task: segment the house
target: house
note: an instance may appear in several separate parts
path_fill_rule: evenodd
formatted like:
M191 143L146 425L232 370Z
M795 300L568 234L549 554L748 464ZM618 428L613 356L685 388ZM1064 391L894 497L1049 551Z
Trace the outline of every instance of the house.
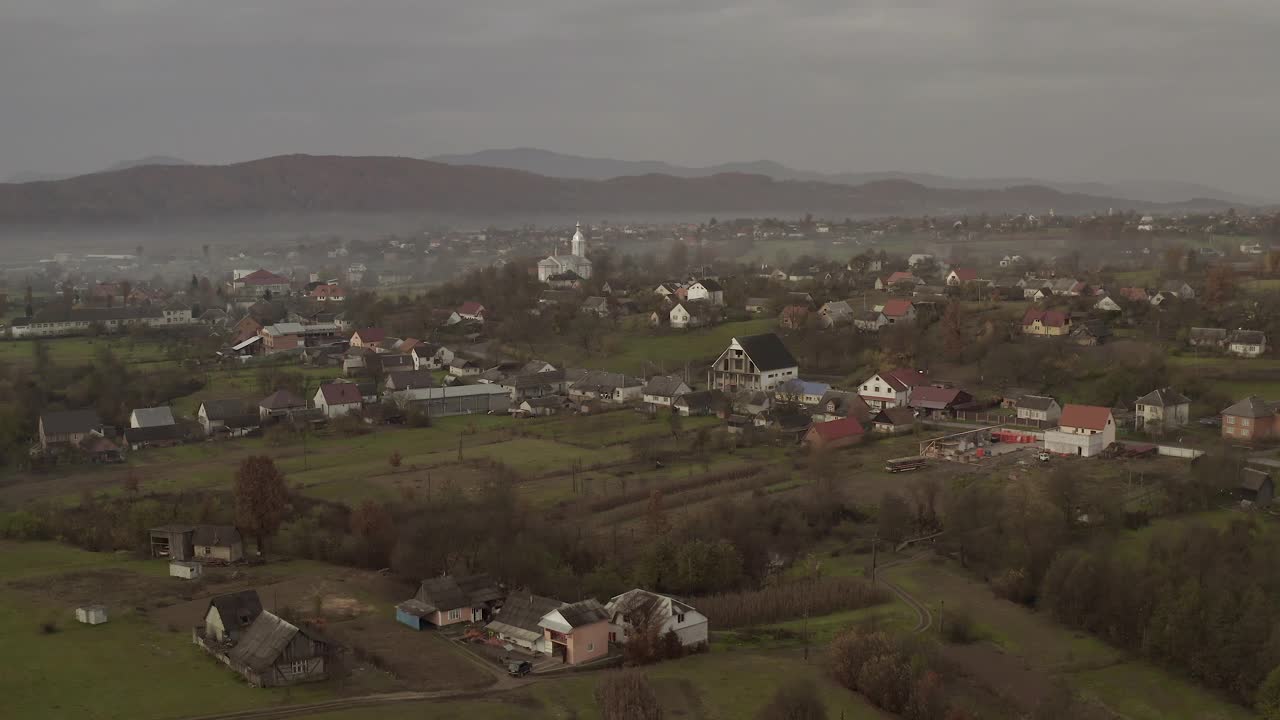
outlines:
M231 283L232 294L242 297L266 297L284 295L290 293L290 279L260 268L246 274L238 274L244 271L239 271Z
M818 311L819 318L823 327L829 328L853 323L854 311L846 300L826 302Z
M695 314L690 312L682 302L673 307L669 313L669 324L674 329L683 329L700 325L701 321Z
M812 416L815 422L825 422L848 417L855 417L865 425L871 418L870 410L866 403L855 393L836 390L828 390L820 399L813 411Z
M1112 335L1110 327L1104 322L1100 320L1087 320L1073 326L1068 340L1075 345L1092 347L1106 343Z
M1121 312L1122 308L1118 303L1109 296L1104 295L1094 304L1093 309L1105 312Z
M916 308L910 300L898 298L888 300L881 311L881 315L885 318L886 324L893 324L913 322L917 319L917 312Z
M607 655L610 629L610 615L598 601L590 599L559 607L549 612L541 618L538 624L544 631L544 636L551 646L551 653L568 665L576 665L600 659Z
M412 354L390 353L372 355L366 358L367 366L372 373L388 375L406 372L416 372Z
M348 382L331 382L320 385L312 399L313 406L322 410L325 417L332 419L361 411L363 403L363 397L359 387L356 383Z
M687 289L687 299L691 301L705 301L713 305L720 306L724 305L724 292L722 287L715 279L705 279L700 281L696 281L689 285Z
M643 401L651 412L664 408L671 408L675 400L682 395L691 392L691 388L678 375L670 375L666 376L656 376L650 379L644 386L642 391Z
M453 351L441 345L430 343L420 343L410 350L410 354L414 361L414 369L421 370L439 369L449 366L454 357Z
M464 303L455 310L461 319L484 323L485 318L486 309L481 303L473 301L469 301Z
M411 370L406 372L398 372L387 374L384 383L384 391L391 393L406 390L434 387L437 385L433 374L428 370Z
M205 638L221 643L238 641L262 612L263 608L258 592L251 589L214 597L209 601L204 618Z
M1240 481L1236 491L1242 501L1261 506L1269 505L1274 497L1274 483L1270 474L1264 471L1253 468L1244 468L1240 474Z
M670 298L675 296L677 291L680 287L678 283L661 283L654 289L654 294L658 295L664 298Z
M959 389L925 385L921 385L911 391L908 406L920 414L935 417L946 417L954 415L956 410L973 402L973 396L967 392Z
M505 600L501 608L494 615L493 619L485 626L485 630L501 641L522 648L528 652L550 655L552 651L551 640L540 623L547 614L565 605L562 601L534 595L530 593L512 593Z
M1030 395L1023 395L1017 399L1016 410L1016 416L1018 420L1027 421L1033 421L1040 424L1058 423L1062 413L1062 408L1053 397Z
M642 398L645 384L642 380L619 373L597 370L591 370L568 386L569 398L579 402L593 401L597 400L617 404L621 404Z
M1150 299L1148 294L1145 288L1135 287L1121 287L1116 294L1125 300L1136 303L1148 303Z
M817 405L831 389L827 383L807 381L797 378L781 384L774 389L775 398L780 402L789 402L807 405Z
M865 433L863 425L853 416L827 422L813 423L804 434L802 441L811 450L834 449L858 443L862 440Z
M1222 437L1227 440L1241 440L1248 441L1270 439L1280 433L1280 402L1270 401L1251 395L1222 411Z
M42 413L39 419L38 432L41 448L46 451L54 447L64 446L77 447L92 434L105 432L106 428L97 412L91 409L58 411Z
M244 677L252 687L276 687L326 679L326 663L331 648L323 640L268 611L262 610L246 630L234 642L224 642L209 638L207 626L197 627L193 635L196 644Z
M504 594L498 584L487 574L454 577L449 575L423 580L414 597L396 606L396 620L419 631L428 623L438 628L460 623L480 622L488 619L496 608L500 607Z
M223 563L239 562L244 556L243 540L237 529L231 526L209 525L167 525L150 529L151 556L176 561L193 561Z
M1116 429L1114 418L1109 408L1074 404L1067 404L1062 410L1058 428L1045 431L1044 446L1046 451L1062 455L1089 457L1099 455L1115 442Z
M909 432L914 428L916 420L915 413L910 408L899 406L895 407L888 407L881 410L871 419L873 432L888 434L895 434Z
M256 414L242 401L238 399L203 400L197 412L197 420L207 436L222 430L233 432L253 424L247 421L257 418Z
M719 390L703 390L684 393L676 398L672 405L673 411L685 417L694 416L704 416L716 414L725 403L725 395Z
M1138 399L1135 404L1135 429L1157 432L1187 425L1190 421L1190 399L1170 388L1166 387L1154 390Z
M1025 311L1022 321L1022 333L1040 337L1058 337L1068 335L1071 329L1071 318L1067 312L1059 310L1046 310L1032 307Z
M625 645L637 628L647 629L652 628L658 638L663 638L673 631L684 648L697 648L705 646L709 640L709 620L692 606L673 597L641 589L633 589L612 598L604 605L610 619L609 642Z
M1188 334L1188 342L1192 347L1212 349L1224 349L1227 345L1229 334L1225 328L1213 328L1191 327Z
M185 438L185 434L182 428L176 424L145 427L131 427L124 431L125 444L132 450L140 450L153 447L171 447L182 443Z
M968 283L978 281L978 276L977 271L971 268L953 268L946 277L945 284L950 287L961 287Z
M1160 292L1170 294L1182 300L1193 300L1197 296L1194 290L1188 283L1177 281L1167 281L1161 285Z
M1059 296L1077 297L1083 294L1086 288L1086 284L1073 278L1056 278L1050 282L1049 290L1052 295Z
M1265 353L1267 348L1265 335L1262 331L1236 330L1229 338L1227 347L1230 354L1242 357L1258 357Z
M753 336L735 337L708 370L707 388L732 393L742 390L771 390L779 384L798 376L798 363L777 335L769 333Z
M744 308L746 312L754 314L762 313L767 311L769 306L769 300L766 298L755 297L753 298L748 298Z
M317 285L309 294L310 298L314 301L319 302L340 302L346 300L345 292L340 285L333 283Z
M889 291L899 286L916 286L925 284L924 280L918 278L909 272L897 271L882 279L878 278L874 286L877 291Z
M999 266L1003 268L1009 268L1020 264L1025 261L1022 256L1018 255L1005 255L999 262Z
M592 296L585 299L581 305L580 310L585 313L591 313L601 317L608 317L611 311L608 303L608 299L602 296Z
M509 391L512 403L519 404L525 400L563 393L567 386L566 375L563 370L552 369L535 372L522 372L507 378L498 383L503 388Z
M350 347L355 348L360 348L364 347L376 349L378 344L382 342L387 336L386 330L380 328L365 328L354 331L350 339Z
M528 417L552 416L568 408L571 404L566 397L558 395L549 395L541 397L533 398L524 401L518 407L519 414Z
M861 331L873 332L890 323L881 311L871 310L857 313L852 320L855 328Z
M258 413L261 420L276 418L290 417L295 413L306 410L306 401L288 390L280 389L258 402Z
M861 384L858 394L873 411L891 407L901 407L909 405L912 389L927 382L927 375L924 371L901 368L876 374Z
M789 305L784 307L779 316L779 325L784 328L789 329L798 329L804 327L809 315L809 309L801 305Z
M449 364L449 374L456 377L464 377L475 376L481 374L482 369L476 361L456 354Z
M175 421L171 409L166 406L160 407L134 409L130 415L130 428L158 427L175 425Z

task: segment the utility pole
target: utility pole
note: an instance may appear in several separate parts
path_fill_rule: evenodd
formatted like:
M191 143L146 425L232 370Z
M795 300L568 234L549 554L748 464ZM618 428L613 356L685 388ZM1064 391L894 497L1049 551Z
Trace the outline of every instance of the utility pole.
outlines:
M871 571L871 581L874 586L877 581L878 553L878 534L873 540L873 561Z

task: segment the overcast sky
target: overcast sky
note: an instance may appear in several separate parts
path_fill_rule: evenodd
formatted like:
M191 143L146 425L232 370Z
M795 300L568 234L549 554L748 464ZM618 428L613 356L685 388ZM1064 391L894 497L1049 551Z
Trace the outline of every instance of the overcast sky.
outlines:
M83 172L145 155L169 154L204 163L232 162L285 153L426 155L529 145L571 153L700 165L735 160L772 159L797 167L829 171L909 170L968 176L1025 175L1056 179L1172 179L1201 181L1256 195L1280 197L1280 0L328 0L0 0L0 178L20 171Z

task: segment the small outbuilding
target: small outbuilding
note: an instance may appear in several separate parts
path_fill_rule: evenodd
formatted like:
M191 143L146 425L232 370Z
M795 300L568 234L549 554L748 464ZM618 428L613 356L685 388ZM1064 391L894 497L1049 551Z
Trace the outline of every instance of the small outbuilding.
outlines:
M104 605L95 604L76 608L76 618L80 623L92 625L102 624L108 622L108 616L107 609Z
M185 561L171 561L169 565L169 576L190 580L199 578L202 574L202 564L197 562Z

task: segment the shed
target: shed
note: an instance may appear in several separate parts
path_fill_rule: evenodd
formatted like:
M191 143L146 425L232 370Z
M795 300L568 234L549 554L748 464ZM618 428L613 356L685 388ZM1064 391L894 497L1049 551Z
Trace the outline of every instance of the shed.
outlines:
M1274 495L1274 483L1269 473L1252 468L1245 468L1241 473L1241 480L1238 488L1241 499L1257 505L1269 505Z
M80 622L85 624L94 625L106 623L108 620L107 608L103 605L95 604L76 608L76 619Z
M188 580L200 578L202 572L202 566L199 562L183 561L171 561L169 565L169 576Z

